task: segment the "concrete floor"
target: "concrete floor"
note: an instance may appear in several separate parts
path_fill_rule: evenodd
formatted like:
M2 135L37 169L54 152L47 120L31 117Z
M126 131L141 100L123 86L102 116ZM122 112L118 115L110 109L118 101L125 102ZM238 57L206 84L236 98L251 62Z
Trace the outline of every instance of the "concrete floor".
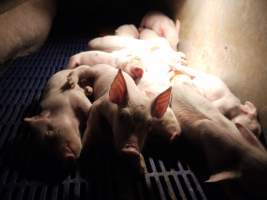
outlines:
M180 50L184 51L188 57L190 66L194 67L219 76L224 80L233 92L237 96L243 101L247 100L251 101L257 106L259 114L259 118L264 130L266 139L267 133L267 0L237 0L233 1L225 0L169 0L168 3L173 9L174 17L179 18L181 22L180 44L179 45Z

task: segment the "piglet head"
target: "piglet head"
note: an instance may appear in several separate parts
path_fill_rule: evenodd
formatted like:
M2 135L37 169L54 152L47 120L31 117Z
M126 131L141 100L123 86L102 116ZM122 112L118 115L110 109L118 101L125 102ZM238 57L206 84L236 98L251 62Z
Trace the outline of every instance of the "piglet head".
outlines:
M139 171L144 171L143 159L141 153L147 134L156 131L162 134L169 139L173 138L180 132L180 128L174 115L169 107L169 102L171 94L171 87L157 96L152 102L142 96L136 101L129 99L126 82L120 69L110 88L109 95L109 99L112 103L117 104L116 117L114 117L112 126L113 128L114 140L115 146L121 154L135 161L136 165L142 170Z
M109 92L109 100L113 103L117 105L115 116L111 125L113 130L115 147L121 155L129 160L133 165L136 169L137 167L140 172L144 172L143 158L141 152L147 132L148 127L146 126L147 116L144 105L138 105L130 104L128 94L126 82L123 75L121 70L119 70L118 73L112 83Z
M30 125L35 131L38 137L36 137L44 148L50 153L61 160L65 161L74 160L78 158L80 154L81 150L81 142L78 129L74 122L67 117L63 115L57 116L59 115L53 115L49 112L42 112L41 114L31 117L24 118L24 121Z
M250 130L258 137L260 136L261 131L261 127L257 118L257 110L254 104L248 101L246 101L244 105L240 105L239 108L240 112L239 115L238 115L231 120L235 123L241 124Z

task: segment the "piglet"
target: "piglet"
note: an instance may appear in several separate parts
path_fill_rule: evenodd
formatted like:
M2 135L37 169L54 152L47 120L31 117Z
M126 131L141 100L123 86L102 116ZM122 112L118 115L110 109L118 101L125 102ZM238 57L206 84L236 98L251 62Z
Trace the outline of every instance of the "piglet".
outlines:
M257 112L256 108L252 103L248 101L243 105L241 103L239 99L234 95L223 81L218 77L210 74L204 73L182 65L177 65L175 70L179 74L184 74L191 78L194 86L198 90L200 94L207 98L222 114L226 116L234 122L241 124L253 132L257 136L259 136L261 131L261 127L257 119Z
M169 17L158 11L150 11L152 12L148 12L142 19L140 25L140 30L142 31L143 28L151 29L161 37L162 37L166 38L172 48L176 51L179 40L179 36L180 24L179 20L176 20L176 23L171 19Z
M96 38L90 41L89 42L89 48L94 50L98 50L108 52L120 52L124 51L128 52L133 56L141 60L142 65L141 69L144 71L153 71L157 70L158 71L162 69L165 71L169 71L173 68L178 64L186 64L185 56L183 53L174 51L170 46L167 40L164 38L159 37L143 40L115 35L113 36L107 36ZM153 64L156 63L157 67Z
M107 121L111 128L113 135L114 144L119 153L134 161L135 165L143 174L144 170L144 164L141 152L146 138L148 134L161 134L162 137L169 141L170 141L180 133L180 128L172 111L169 107L169 103L171 91L170 88L164 91L153 99L152 100L146 97L138 88L133 80L128 74L107 65L101 64L92 67L86 66L80 66L70 73L68 81L69 80L70 85L78 84L79 80L86 77L94 80L93 88L94 88L93 94L95 99L96 99L92 105L89 117L83 139L84 151L86 152L92 141L92 138L98 135L104 136L101 124L103 120Z
M173 84L172 101L171 106L180 125L182 130L182 136L191 143L201 148L207 161L212 174L206 182L221 182L225 181L238 180L242 189L253 196L262 197L266 198L267 194L265 186L267 178L267 152L263 146L252 132L241 124L235 124L222 115L210 102L195 90L192 80L188 77L182 77L175 78Z
M80 65L90 65L92 66L98 64L107 64L111 66L116 68L121 69L127 73L134 79L139 79L143 76L144 70L144 69L143 65L141 61L138 57L133 55L126 49L121 49L123 50L114 51L110 53L109 52L99 51L87 51L76 54L70 57L69 61L66 68L70 69L74 68Z
M24 118L24 121L30 125L34 130L43 143L45 147L60 159L64 161L77 159L79 157L82 147L79 128L80 128L82 121L87 119L91 104L86 95L92 94L92 88L88 87L84 89L78 86L74 88L69 88L67 82L67 75L73 70L62 70L53 75L49 80L44 90L41 101L42 112L37 115Z
M252 102L248 101L245 102L245 103L238 106L238 114L232 117L231 120L235 123L237 123L241 124L247 128L251 131L258 137L260 137L261 133L261 126L258 120L258 116L256 107Z

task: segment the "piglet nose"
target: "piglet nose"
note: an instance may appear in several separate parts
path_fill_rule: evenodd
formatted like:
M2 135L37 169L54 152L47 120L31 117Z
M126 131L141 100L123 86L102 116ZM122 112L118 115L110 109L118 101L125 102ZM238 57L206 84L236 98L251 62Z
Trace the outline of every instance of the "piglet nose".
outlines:
M131 69L131 74L134 79L137 78L141 78L142 77L144 72L142 68L138 67L133 67L135 68Z
M138 146L135 144L125 144L123 148L121 150L122 154L126 156L126 157L130 157L134 158L138 160L140 156L140 152Z
M67 160L73 160L77 159L77 156L73 150L67 145L68 146L65 146L64 158Z
M65 159L67 160L71 160L69 161L74 160L76 159L76 158L74 154L65 154Z

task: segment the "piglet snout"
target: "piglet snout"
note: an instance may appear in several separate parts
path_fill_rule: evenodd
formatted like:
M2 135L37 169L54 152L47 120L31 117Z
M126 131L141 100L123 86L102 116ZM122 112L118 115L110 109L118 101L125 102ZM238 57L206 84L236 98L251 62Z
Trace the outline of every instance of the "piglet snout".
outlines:
M126 157L128 158L133 167L134 166L136 168L139 174L144 174L146 172L145 163L144 159L141 153L140 152L139 148L135 145L131 144L127 144L121 149L121 153Z
M133 68L133 70L132 68L130 72L133 79L141 78L142 77L144 72L142 68L136 67Z
M126 144L122 149L122 151L121 149L122 154L129 156L138 158L139 159L140 154L139 149L136 145L128 144Z
M68 145L67 144L64 148L64 159L67 160L73 160L78 159L79 155L80 155L80 151L76 150L75 150Z

